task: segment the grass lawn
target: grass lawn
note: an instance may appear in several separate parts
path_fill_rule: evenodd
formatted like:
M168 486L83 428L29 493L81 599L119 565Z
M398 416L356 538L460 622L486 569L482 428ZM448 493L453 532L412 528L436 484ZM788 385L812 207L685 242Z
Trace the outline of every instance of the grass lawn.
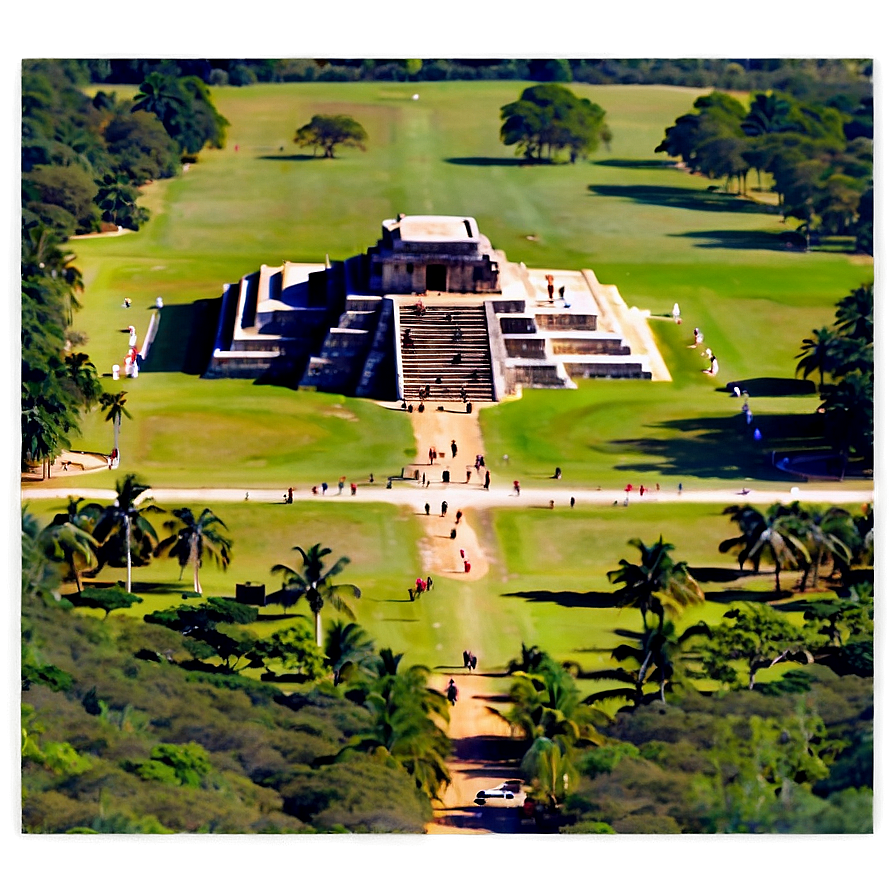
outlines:
M122 470L87 476L84 487L107 487L132 470L153 486L285 486L396 473L414 451L410 420L369 402L230 380L206 381L189 372L191 303L220 296L222 285L269 263L347 258L377 241L381 221L398 213L474 215L495 246L530 267L591 268L603 283L616 283L628 303L666 316L677 300L685 318L681 328L660 317L651 323L674 380L670 383L586 381L576 391L532 391L481 416L488 458L509 454L512 477L534 485L561 466L568 487L716 485L776 478L763 453L818 437L817 395L800 393L791 381L800 340L832 319L834 302L873 275L867 259L824 251L789 252L778 235L792 227L769 206L706 189L722 184L684 173L653 152L667 127L707 90L664 87L573 85L575 91L603 105L614 136L612 148L576 165L523 167L499 140L499 108L520 96L521 82L456 82L433 84L262 84L211 89L215 103L232 124L224 151L205 151L187 173L143 191L153 219L137 234L72 242L87 287L74 326L90 337L86 349L102 373L122 360L128 323L144 334L156 295L165 298L164 329L142 376L113 385L127 391L132 418L121 423ZM406 588L420 572L416 546L421 531L413 515L387 506L333 504L326 507L235 505L212 508L228 523L235 540L235 559L228 573L203 569L205 592L232 594L234 583L253 579L277 588L269 567L291 559L290 545L320 542L353 559L344 579L363 587L357 618L380 643L428 665L459 665L462 649L474 649L487 669L503 667L524 641L591 669L610 662L601 650L616 643L614 629L638 627L638 612L611 608L606 573L632 552L627 539L665 537L694 568L737 570L716 548L730 527L717 511L693 505L492 512L476 521L496 560L486 578L474 582L441 580L420 602L408 603ZM335 160L316 159L290 142L295 130L318 112L351 114L370 134L368 152L342 151ZM157 561L135 573L146 602L131 612L141 615L181 597L174 561ZM748 438L738 402L719 389L728 381L760 378L767 388L751 388L751 407L765 438L760 449ZM97 411L74 447L107 452L112 447L111 427ZM697 325L720 360L720 376L710 382L688 342ZM768 588L767 579L723 580L706 583L707 591ZM717 621L727 604L710 601L684 618ZM261 629L289 622L289 617L258 623Z

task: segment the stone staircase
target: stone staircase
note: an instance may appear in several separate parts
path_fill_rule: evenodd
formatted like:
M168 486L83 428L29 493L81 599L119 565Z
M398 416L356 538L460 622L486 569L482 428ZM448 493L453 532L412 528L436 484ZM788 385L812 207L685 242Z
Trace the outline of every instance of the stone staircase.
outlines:
M484 306L428 305L424 314L416 314L414 302L399 306L399 337L403 374L403 399L418 402L420 388L430 387L429 402L461 401L461 388L465 388L467 401L494 401L494 391L488 331ZM412 342L410 348L403 337L409 329ZM460 339L456 339L456 330L460 331Z

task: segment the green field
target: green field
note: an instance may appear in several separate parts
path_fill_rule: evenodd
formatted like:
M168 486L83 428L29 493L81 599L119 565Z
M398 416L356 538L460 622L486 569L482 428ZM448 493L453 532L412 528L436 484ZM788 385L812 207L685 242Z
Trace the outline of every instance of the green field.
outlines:
M375 83L260 84L242 88L213 88L214 102L231 123L226 149L205 151L188 172L144 191L153 219L139 234L74 242L87 289L74 326L89 336L86 349L102 372L121 360L128 322L144 331L155 295L164 295L166 328L155 348L156 368L123 383L133 417L121 423L122 468L154 486L275 486L396 474L414 450L408 417L359 400L233 381L206 381L183 372L191 302L220 295L222 285L265 264L345 258L376 242L381 221L398 213L473 215L498 249L531 267L592 268L601 282L617 284L628 303L664 316L679 301L685 323L651 322L674 382L583 382L575 392L535 391L482 414L487 457L509 456L513 477L537 485L560 464L569 487L716 484L776 478L762 452L802 441L815 422L816 395L752 395L751 405L765 436L761 452L748 440L736 400L718 389L731 379L791 379L801 338L832 319L835 301L872 276L869 260L827 251L789 252L778 234L790 228L770 206L706 189L714 183L683 172L653 152L665 129L705 90L637 86L573 87L606 108L613 148L577 165L522 167L498 138L500 106L519 97L522 83L454 82L413 88ZM463 647L478 645L487 667L503 665L524 640L581 663L582 651L608 644L629 613L583 605L573 595L608 592L606 572L628 553L627 539L665 537L677 544L676 556L698 567L736 566L715 549L728 530L716 511L690 505L671 514L647 507L554 513L497 511L478 521L497 558L487 578L474 583L441 582L422 603L407 604L405 581L418 575L415 545L421 531L410 516L386 507L328 508L326 515L306 508L235 505L215 508L236 535L236 558L230 572L204 571L207 593L232 593L233 582L270 579L270 565L288 560L290 544L321 542L353 557L349 577L365 589L358 617L379 641L427 663L456 662ZM328 161L297 151L290 137L315 112L351 114L371 134L367 153L349 150ZM136 578L156 587L138 611L154 609L179 592L174 562L157 561ZM719 380L708 381L688 344L693 326L699 326L721 362ZM111 447L111 426L95 413L74 447L107 452ZM109 487L117 474L103 472L84 478L85 487ZM711 602L701 614L712 620L725 606Z

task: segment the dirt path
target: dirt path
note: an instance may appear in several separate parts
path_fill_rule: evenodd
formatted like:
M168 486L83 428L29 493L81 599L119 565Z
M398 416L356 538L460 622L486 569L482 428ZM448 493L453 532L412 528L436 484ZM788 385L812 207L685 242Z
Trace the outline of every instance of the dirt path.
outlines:
M450 679L454 678L459 691L457 703L452 709L448 733L454 743L454 756L448 765L453 780L443 796L444 806L435 808L435 819L427 827L426 832L437 834L466 833L512 833L518 830L517 807L523 799L521 794L503 804L490 803L480 808L473 802L478 791L498 786L507 780L520 777L516 759L507 759L509 729L506 723L490 712L488 707L501 708L504 704L496 701L507 689L507 678L501 674L467 673L460 667L456 672L434 674L431 685L444 693Z
M462 403L446 403L444 412L430 411L412 414L417 454L414 463L409 465L405 473L420 470L419 505L430 503L430 515L423 518L427 534L419 546L424 567L454 578L474 580L484 577L488 570L487 559L474 528L467 517L470 512L468 500L487 494L484 485L485 468L475 469L476 457L485 453L476 408L472 414L465 413ZM448 509L445 518L441 514L442 501L447 501ZM435 449L437 456L432 463L429 459L430 449ZM470 573L464 573L464 560L470 562ZM447 488L443 480L445 470L450 475ZM426 487L422 485L424 475L431 484ZM456 539L449 537L452 529L456 530ZM457 448L456 457L452 450L452 440ZM458 523L456 514L459 510L463 515Z

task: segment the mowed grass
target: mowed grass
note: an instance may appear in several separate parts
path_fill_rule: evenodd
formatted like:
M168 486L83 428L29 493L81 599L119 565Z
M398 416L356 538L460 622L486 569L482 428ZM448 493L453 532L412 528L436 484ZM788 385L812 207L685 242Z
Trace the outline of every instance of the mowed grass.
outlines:
M233 596L237 582L261 582L271 594L283 581L269 570L279 562L295 568L302 558L291 548L320 542L333 548L332 560L346 553L352 560L337 581L356 583L363 591L360 601L350 601L359 622L381 645L405 654L408 662L448 668L459 667L462 650L471 649L480 659L483 671L501 671L524 643L537 645L563 661L578 663L585 673L616 666L608 652L621 641L617 630L640 630L638 610L620 609L607 573L619 566L620 557L635 561L638 552L627 541L637 536L650 544L661 536L675 545L674 558L687 560L708 596L706 602L685 612L677 622L682 627L701 619L716 625L734 599L771 599L772 574L738 576L735 557L718 553L718 543L735 531L718 507L684 504L672 516L661 505L633 502L629 508L517 508L468 513L464 523L475 526L493 561L484 579L452 579L424 567L417 553L423 529L414 512L389 506L333 501L314 505L215 504L212 509L225 522L234 541L233 561L226 572L208 562L202 568L201 579L205 596ZM182 594L192 590L191 568L181 573L175 560L160 558L134 570L134 590L144 601L124 613L136 617L183 602ZM252 630L260 637L296 623L296 616L310 616L303 602L285 612L276 606L263 608ZM417 576L433 574L435 587L418 601L410 602L407 593ZM47 522L64 502L42 500L30 503L30 510ZM100 583L124 580L125 570L105 567L94 581ZM340 615L328 606L323 613L325 627ZM784 588L794 587L798 573L784 573ZM149 516L161 535L167 516ZM790 616L799 625L800 614Z
M628 482L669 489L775 479L764 452L800 441L817 425L817 395L752 395L751 406L765 437L760 448L750 441L735 399L718 390L729 380L791 378L801 338L832 320L835 301L872 276L867 260L825 252L789 252L777 235L792 227L768 207L706 189L723 184L689 175L653 152L665 129L706 90L632 86L572 86L607 109L613 147L575 165L522 167L498 138L500 106L519 97L523 83L453 83L438 84L289 84L213 89L214 100L231 124L226 150L203 152L200 162L175 180L151 184L143 193L154 217L139 234L72 242L87 285L74 325L90 337L86 347L103 373L124 356L128 323L144 334L155 295L164 296L168 325L154 351L162 371L104 386L127 391L130 412L121 429L122 469L84 477L84 487L107 487L130 470L154 486L275 487L397 473L414 448L409 418L369 402L235 381L208 381L178 371L189 360L186 327L193 301L218 297L223 285L266 264L344 258L363 251L379 237L380 222L397 214L472 214L496 247L531 267L592 268L601 282L617 284L628 303L664 316L679 301L685 319L681 327L659 317L650 322L674 381L670 383L587 381L577 391L532 391L481 416L488 460L498 472L500 455L509 454L508 474L527 485L546 484L555 466L563 467L563 487L620 489ZM486 578L474 581L443 579L420 602L408 603L406 589L422 572L417 546L422 531L413 514L393 508L328 502L323 507L239 504L212 508L229 524L235 541L235 561L226 575L210 566L202 571L206 593L232 594L235 582L255 580L276 588L270 565L296 559L289 547L319 541L353 558L344 578L364 588L357 617L379 642L429 665L459 665L462 649L473 649L487 669L502 668L524 640L591 670L607 664L615 628L638 628L638 612L602 606L581 595L610 594L606 573L632 554L627 539L664 537L676 544L676 557L698 567L737 567L716 549L730 529L717 510L691 505L499 510L473 518L495 560ZM341 150L335 160L316 159L290 142L295 130L317 112L353 114L371 134L368 151ZM138 615L181 599L176 566L161 560L137 571L137 581L150 585ZM111 425L94 413L75 447L108 451L112 443ZM696 325L722 366L716 382L701 374L698 353L687 348ZM769 590L767 577L710 585L710 589ZM684 618L717 621L727 605L710 601ZM291 623L276 610L259 631Z

